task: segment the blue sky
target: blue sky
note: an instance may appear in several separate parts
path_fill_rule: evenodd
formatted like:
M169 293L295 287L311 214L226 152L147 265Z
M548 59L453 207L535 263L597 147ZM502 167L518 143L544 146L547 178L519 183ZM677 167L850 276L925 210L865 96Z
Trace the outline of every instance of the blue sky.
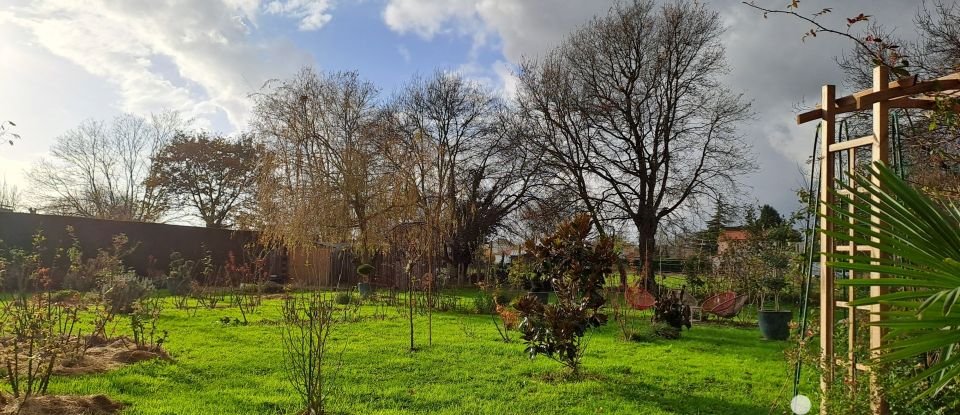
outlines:
M0 0L0 91L0 119L13 120L24 139L14 147L0 149L0 177L29 191L26 170L46 153L56 137L86 119L108 120L123 111L144 115L165 109L176 109L196 119L196 127L230 133L245 129L251 106L249 98L267 79L287 77L306 64L322 70L356 70L381 87L386 98L415 73L428 73L436 69L458 71L509 96L512 90L511 69L525 57L533 57L554 47L566 34L598 13L604 13L614 0L84 0ZM772 204L783 212L796 208L793 190L803 183L799 173L811 147L813 125L796 126L793 121L796 105L815 102L824 83L842 84L842 76L832 59L849 46L845 40L819 38L801 42L801 34L810 28L786 17L765 19L736 0L715 0L707 3L719 11L728 28L725 39L730 67L727 83L753 101L756 117L741 128L745 140L752 145L761 171L746 178L741 200ZM865 12L889 26L901 27L900 36L911 37L913 11L900 0L853 1L803 0L803 10L812 12L826 6L835 8L824 22L843 28L843 17ZM771 7L782 7L779 1L770 1Z

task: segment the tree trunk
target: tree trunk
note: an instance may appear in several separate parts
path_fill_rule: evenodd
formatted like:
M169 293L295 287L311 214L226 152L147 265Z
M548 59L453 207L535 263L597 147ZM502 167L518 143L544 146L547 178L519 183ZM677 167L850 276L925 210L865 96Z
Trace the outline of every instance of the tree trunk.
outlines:
M659 298L659 293L653 261L656 251L656 243L655 239L656 229L655 225L646 223L642 223L637 225L638 235L638 246L641 259L640 280L637 284L647 289L648 292Z

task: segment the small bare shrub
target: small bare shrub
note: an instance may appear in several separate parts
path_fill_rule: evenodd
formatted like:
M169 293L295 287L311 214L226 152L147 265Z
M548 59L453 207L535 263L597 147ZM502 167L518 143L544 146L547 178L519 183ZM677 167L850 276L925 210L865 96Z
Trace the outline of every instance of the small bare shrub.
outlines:
M57 362L69 355L74 354L79 347L75 339L79 337L79 327L78 306L74 304L64 304L52 302L49 293L42 293L32 297L22 294L18 295L12 300L3 304L3 318L0 324L0 333L4 337L2 358L6 371L6 377L14 397L26 399L32 396L46 393L50 378Z
M132 272L125 272L120 274L114 274L106 276L101 280L101 296L105 304L110 310L111 313L118 314L128 314L134 311L134 307L137 302L153 293L154 289L153 284L148 280L138 276Z
M168 337L167 331L159 331L157 325L162 308L162 302L159 298L151 297L138 300L129 316L134 342L138 350L159 351Z
M329 342L332 330L336 322L334 315L334 304L317 292L306 296L288 296L282 306L283 323L282 328L282 338L286 360L286 373L288 380L297 392L305 407L304 415L324 415L327 401L334 389L338 372L342 362L342 350L332 363L328 357L331 353Z

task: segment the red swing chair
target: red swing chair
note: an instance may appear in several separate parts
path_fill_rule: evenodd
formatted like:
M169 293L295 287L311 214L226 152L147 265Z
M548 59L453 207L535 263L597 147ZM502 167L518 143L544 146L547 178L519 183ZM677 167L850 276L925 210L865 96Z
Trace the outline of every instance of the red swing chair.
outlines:
M639 286L629 286L626 290L624 294L625 299L631 308L638 310L646 310L652 308L656 303L656 297L649 293L646 289Z
M729 319L737 316L744 307L749 297L746 295L739 295L735 292L731 291L727 291L715 295L705 300L702 306L702 312L715 315L718 317Z

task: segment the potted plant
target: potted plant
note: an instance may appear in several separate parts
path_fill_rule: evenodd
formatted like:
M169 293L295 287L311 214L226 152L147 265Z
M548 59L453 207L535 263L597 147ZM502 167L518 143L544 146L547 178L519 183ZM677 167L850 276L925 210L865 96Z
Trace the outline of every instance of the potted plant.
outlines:
M375 268L369 264L365 263L358 266L356 271L360 276L360 281L357 286L358 291L363 298L367 298L372 294L372 290L370 282L370 275L374 272Z
M789 324L792 318L792 312L789 310L781 310L779 300L780 292L786 287L787 283L785 279L776 272L765 277L760 281L761 285L761 304L758 313L758 324L763 337L769 340L786 340L789 336ZM766 308L766 298L767 294L772 294L774 299L774 308Z

